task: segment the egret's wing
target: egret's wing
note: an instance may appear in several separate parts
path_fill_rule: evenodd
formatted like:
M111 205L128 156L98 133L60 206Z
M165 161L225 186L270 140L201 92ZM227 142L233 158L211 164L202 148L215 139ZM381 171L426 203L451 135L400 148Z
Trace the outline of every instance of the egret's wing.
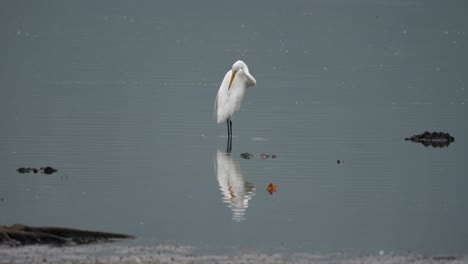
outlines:
M228 87L231 74L231 70L226 73L226 74L221 84L216 97L215 104L215 116L217 120L218 124L226 120L232 113L228 113L230 112L228 108L229 94Z

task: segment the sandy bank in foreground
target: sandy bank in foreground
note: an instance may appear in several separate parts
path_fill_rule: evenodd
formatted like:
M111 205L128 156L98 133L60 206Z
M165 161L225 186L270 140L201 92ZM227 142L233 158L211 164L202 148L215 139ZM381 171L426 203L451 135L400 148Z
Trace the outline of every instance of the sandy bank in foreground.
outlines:
M201 255L194 253L193 248L189 247L166 245L144 246L102 245L94 245L90 246L60 247L36 246L31 246L15 248L4 247L0 249L0 263L119 263L236 263L335 263L339 264L364 263L382 263L386 264L405 263L468 263L468 257L464 256L460 257L446 256L419 256L415 255L401 256L388 255L374 256L349 257L342 255L323 255L301 254L297 253L284 255L280 254L243 253L226 255Z

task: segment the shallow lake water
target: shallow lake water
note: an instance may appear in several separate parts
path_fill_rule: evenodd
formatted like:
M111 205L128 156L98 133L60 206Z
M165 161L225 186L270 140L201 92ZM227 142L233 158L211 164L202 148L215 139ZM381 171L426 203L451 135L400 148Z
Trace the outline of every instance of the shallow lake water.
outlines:
M65 1L7 1L0 12L0 88L2 92L0 99L0 226L20 223L38 226L57 226L132 234L138 238L132 244L143 245L171 243L195 246L209 251L224 252L240 250L362 254L397 253L468 255L468 177L466 168L468 124L465 117L468 112L468 29L467 4L463 1L318 1L273 1L222 3L215 1L193 2ZM233 118L233 150L226 155L227 130L225 124L217 125L213 117L214 99L223 76L237 59L245 60L258 84L247 92L241 109ZM449 132L456 141L444 148L427 147L403 139L427 130ZM54 174L18 174L16 168L52 166L59 171ZM242 159L240 153L277 155L273 158ZM276 185L276 192L270 193L266 190L270 183Z

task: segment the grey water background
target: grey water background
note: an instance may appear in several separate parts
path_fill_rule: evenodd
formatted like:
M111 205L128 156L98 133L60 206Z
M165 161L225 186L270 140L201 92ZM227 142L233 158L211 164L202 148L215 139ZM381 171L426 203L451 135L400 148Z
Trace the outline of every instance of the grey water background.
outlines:
M2 1L0 11L0 121L0 225L19 223L42 226L58 226L135 234L137 244L177 243L212 249L238 249L267 251L372 253L468 254L468 177L466 169L467 148L468 22L467 1L366 1L200 1ZM222 154L226 147L226 127L215 123L213 116L214 99L223 76L237 59L245 60L258 85L247 91L242 108L233 118L233 151L231 157ZM248 198L239 218L231 208L216 171L218 155L235 169L235 174L250 185ZM405 137L426 131L449 131L456 139L448 148L438 149L404 141ZM59 172L53 175L17 174L15 168L54 166ZM278 159L240 159L241 152L276 154ZM265 190L269 183L277 184L278 191L271 195Z

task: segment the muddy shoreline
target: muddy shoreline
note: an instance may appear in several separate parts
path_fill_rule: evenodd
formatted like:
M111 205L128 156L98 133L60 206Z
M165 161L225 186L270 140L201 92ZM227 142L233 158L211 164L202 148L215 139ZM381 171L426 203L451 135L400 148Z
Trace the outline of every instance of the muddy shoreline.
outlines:
M450 263L454 264L463 263L468 263L468 256L429 256L413 255L401 256L388 254L388 255L349 256L343 255L318 255L303 253L282 254L278 253L272 254L245 252L224 255L220 254L198 254L196 249L188 246L166 245L140 246L124 245L120 244L91 245L64 247L36 246L28 246L12 248L8 247L0 247L0 263L114 263L225 263L335 263L339 264L370 263L381 263L385 264L396 263Z

